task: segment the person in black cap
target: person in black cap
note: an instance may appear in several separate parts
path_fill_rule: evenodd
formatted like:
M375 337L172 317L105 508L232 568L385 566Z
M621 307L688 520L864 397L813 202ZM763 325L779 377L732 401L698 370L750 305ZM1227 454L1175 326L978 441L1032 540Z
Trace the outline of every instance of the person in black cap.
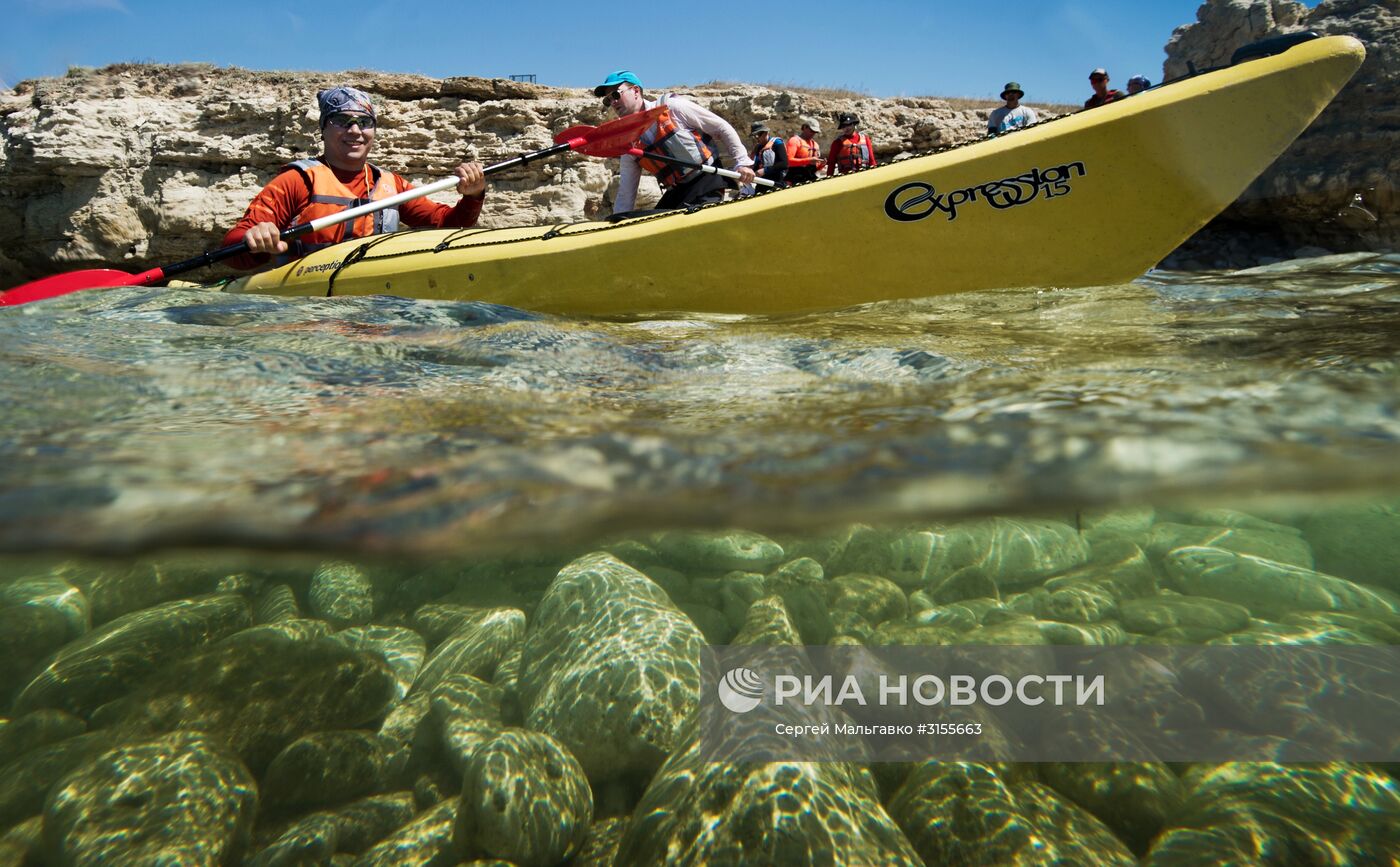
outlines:
M1144 76L1140 74L1132 76L1128 81L1127 86L1127 95L1134 95L1150 88L1152 82Z
M1035 111L1027 106L1022 106L1019 101L1025 95L1018 82L1006 82L1000 96L1006 104L989 113L987 135L991 137L1025 126L1029 126L1038 122L1038 117Z
M750 136L753 146L752 158L756 176L768 179L778 187L785 186L785 179L788 168L788 156L786 144L781 138L772 136L765 122L756 121L751 124ZM758 187L757 190L767 190L767 187Z
M667 110L662 117L644 130L634 146L644 152L642 157L625 154L620 158L619 188L614 205L614 215L633 210L642 171L655 175L665 190L657 208L668 209L696 206L721 201L732 184L724 177L654 158L650 154L706 165L718 165L721 151L733 160L742 184L750 184L754 176L751 160L738 134L727 121L690 99L674 94L662 94L658 100L646 100L639 78L629 70L615 70L593 91L619 118L665 105Z
M483 166L476 162L462 162L453 170L460 180L456 188L462 197L453 208L422 197L302 236L289 243L278 237L285 229L412 189L413 185L403 177L368 162L377 132L377 114L369 95L353 87L336 86L317 93L323 151L317 158L298 160L287 165L254 198L240 220L223 238L225 247L246 240L250 252L229 258L229 265L246 270L259 267L272 260L281 265L322 247L347 239L396 231L401 225L444 228L464 228L476 225L484 201L485 179Z
M840 134L831 144L828 152L826 173L828 177L838 172L844 174L877 165L873 144L868 135L858 132L859 120L854 113L841 113L838 119Z
M1096 68L1090 72L1089 80L1094 90L1094 95L1085 101L1084 105L1086 109L1100 106L1124 97L1123 91L1108 88L1109 76L1105 68Z

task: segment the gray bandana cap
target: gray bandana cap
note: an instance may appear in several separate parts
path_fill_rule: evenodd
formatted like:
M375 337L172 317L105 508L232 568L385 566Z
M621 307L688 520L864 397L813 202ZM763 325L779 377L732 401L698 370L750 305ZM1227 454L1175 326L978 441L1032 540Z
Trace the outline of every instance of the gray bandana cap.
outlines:
M341 112L361 112L375 118L375 111L369 96L361 90L346 86L338 86L318 92L317 96L320 113L320 128L325 129L328 115Z

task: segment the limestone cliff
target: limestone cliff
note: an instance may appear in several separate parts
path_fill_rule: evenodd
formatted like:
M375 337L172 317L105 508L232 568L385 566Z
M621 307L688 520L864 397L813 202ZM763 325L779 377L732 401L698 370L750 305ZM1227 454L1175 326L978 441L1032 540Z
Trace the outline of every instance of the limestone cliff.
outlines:
M1189 247L1191 253L1177 258L1207 264L1241 264L1247 253L1285 255L1302 244L1338 251L1396 249L1400 244L1400 204L1395 185L1400 173L1400 3L1395 0L1324 0L1313 9L1293 0L1207 0L1198 10L1196 23L1177 28L1166 47L1165 80L1185 76L1193 65L1198 71L1228 64L1235 50L1253 42L1286 33L1311 30L1323 35L1349 34L1363 41L1369 55L1355 77L1298 141Z
M58 271L106 265L131 271L183 259L215 246L258 189L287 161L319 151L313 93L328 84L352 81L379 99L381 125L373 159L421 183L443 177L463 156L490 162L549 145L554 132L575 124L598 124L610 119L589 92L474 78L439 79L378 72L309 73L257 72L233 68L126 64L26 82L0 96L0 287ZM1298 246L1316 243L1332 249L1393 249L1397 238L1395 178L1400 152L1394 141L1400 118L1397 96L1396 1L1325 0L1313 11L1291 0L1207 0L1195 24L1179 28L1168 45L1167 78L1227 62L1233 49L1258 38L1298 29L1353 33L1366 42L1370 55L1360 74L1316 124L1204 235L1214 242L1195 245L1191 263L1226 264L1239 237L1263 238L1285 255ZM883 160L978 138L988 110L957 110L941 99L880 99L742 85L683 88L746 132L750 121L763 118L779 135L794 132L804 114L822 118L828 143L839 112L856 111ZM568 155L493 176L482 225L497 226L587 219L610 208L615 161Z

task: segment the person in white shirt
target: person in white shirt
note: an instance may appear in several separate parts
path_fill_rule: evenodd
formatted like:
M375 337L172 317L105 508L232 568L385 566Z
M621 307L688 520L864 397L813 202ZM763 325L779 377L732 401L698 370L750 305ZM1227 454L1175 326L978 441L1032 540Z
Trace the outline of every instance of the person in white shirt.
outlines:
M635 146L645 152L641 157L625 154L620 159L620 184L614 207L615 214L634 210L639 180L643 171L654 174L665 190L658 207L664 209L681 208L721 201L731 182L721 176L652 158L648 154L663 155L690 162L715 165L717 155L711 145L727 156L740 176L739 184L751 184L755 176L751 159L738 134L724 119L685 97L667 94L654 101L645 100L640 80L629 70L616 70L593 90L620 118L664 104L669 114L645 129Z
M992 137L1024 126L1028 126L1038 122L1038 116L1032 108L1020 105L1020 99L1025 95L1019 84L1013 81L1006 84L1000 96L1005 101L1005 105L994 110L989 114L987 136Z

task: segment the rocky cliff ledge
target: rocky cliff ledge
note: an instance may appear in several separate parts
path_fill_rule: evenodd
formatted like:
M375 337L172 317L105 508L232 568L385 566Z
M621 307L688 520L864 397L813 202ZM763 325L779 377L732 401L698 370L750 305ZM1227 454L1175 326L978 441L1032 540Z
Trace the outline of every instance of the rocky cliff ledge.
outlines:
M377 72L315 73L259 72L199 65L119 65L22 83L0 99L0 286L72 268L111 266L132 270L181 259L215 246L255 192L286 162L318 150L314 92L331 83L351 81L379 98L381 127L374 158L419 182L438 179L464 156L490 162L549 145L554 132L578 123L596 125L609 119L589 92L474 78L439 79ZM1175 257L1183 264L1221 265L1263 254L1285 256L1304 244L1335 250L1396 248L1396 200L1393 183L1400 156L1395 140L1400 124L1395 1L1326 0L1313 10L1291 0L1208 0L1198 12L1198 23L1179 28L1168 45L1167 78L1227 62L1234 48L1271 35L1298 30L1355 34L1371 52L1363 70L1309 132L1219 220ZM884 160L978 138L988 110L959 110L940 98L876 99L737 85L683 88L745 131L752 120L763 119L781 133L795 131L800 116L813 114L828 122L827 142L839 112L857 111ZM492 177L483 226L581 220L610 209L613 162L568 155Z

